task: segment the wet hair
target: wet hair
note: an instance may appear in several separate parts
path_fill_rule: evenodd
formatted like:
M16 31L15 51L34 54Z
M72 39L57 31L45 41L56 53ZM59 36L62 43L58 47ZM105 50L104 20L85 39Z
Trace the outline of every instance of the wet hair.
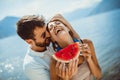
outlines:
M38 27L43 28L45 25L45 21L43 16L33 15L26 15L28 16L23 16L17 23L17 33L23 40L30 39L34 39L34 31L36 27Z

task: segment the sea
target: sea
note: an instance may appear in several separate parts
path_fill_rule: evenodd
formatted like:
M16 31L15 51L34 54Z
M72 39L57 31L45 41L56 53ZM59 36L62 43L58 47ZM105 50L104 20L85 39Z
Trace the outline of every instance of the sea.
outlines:
M90 16L80 19L70 21L71 24L77 33L80 35L81 39L89 39L93 42L97 58L101 68L102 72L102 80L120 80L120 43L120 9L116 10L114 10L107 12ZM26 53L28 47L26 43L20 38L16 35L1 39L0 40L0 80L28 80L25 75L22 69L23 60Z

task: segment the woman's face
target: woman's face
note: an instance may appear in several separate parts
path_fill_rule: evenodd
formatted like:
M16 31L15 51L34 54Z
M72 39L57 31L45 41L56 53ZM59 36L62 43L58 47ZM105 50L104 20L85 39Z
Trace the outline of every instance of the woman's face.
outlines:
M48 29L51 35L53 41L57 41L59 43L67 43L69 41L73 41L71 35L69 34L69 30L62 22L58 21L56 21L48 23Z
M60 35L63 31L64 32L68 33L69 31L67 27L62 23L59 21L53 21L55 22L50 22L48 25L48 29L50 32L53 28L53 32L56 33L54 34L59 36L59 33Z

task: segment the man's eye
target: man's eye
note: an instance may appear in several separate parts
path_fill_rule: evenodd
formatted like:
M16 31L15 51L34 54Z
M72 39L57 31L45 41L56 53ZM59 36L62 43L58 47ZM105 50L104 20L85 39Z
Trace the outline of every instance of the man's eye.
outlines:
M46 33L45 31L42 35L42 38L45 38L46 37Z
M46 36L46 31L43 36L44 39Z

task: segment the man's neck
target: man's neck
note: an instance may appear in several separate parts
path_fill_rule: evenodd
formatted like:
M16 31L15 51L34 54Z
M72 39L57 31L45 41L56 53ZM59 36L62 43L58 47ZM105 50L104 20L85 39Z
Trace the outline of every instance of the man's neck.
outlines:
M46 49L46 47L31 47L31 49L37 52L44 52Z

